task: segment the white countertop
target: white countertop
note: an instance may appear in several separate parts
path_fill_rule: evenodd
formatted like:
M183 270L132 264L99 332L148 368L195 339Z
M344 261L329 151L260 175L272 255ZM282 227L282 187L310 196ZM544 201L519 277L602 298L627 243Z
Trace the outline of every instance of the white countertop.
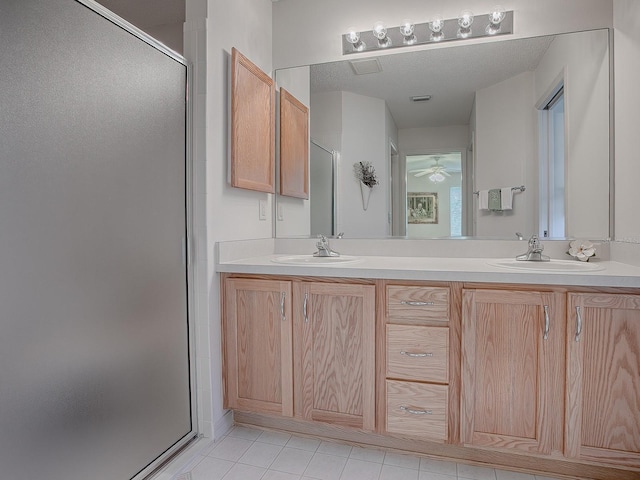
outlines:
M502 259L487 258L408 257L396 256L362 256L353 262L330 264L311 264L299 265L277 263L273 260L286 254L271 254L216 263L216 272L331 277L382 279L504 283L607 287L629 287L640 288L640 267L613 261L599 261L593 258L590 262L604 268L602 270L583 272L550 271L546 272L518 270L491 264Z

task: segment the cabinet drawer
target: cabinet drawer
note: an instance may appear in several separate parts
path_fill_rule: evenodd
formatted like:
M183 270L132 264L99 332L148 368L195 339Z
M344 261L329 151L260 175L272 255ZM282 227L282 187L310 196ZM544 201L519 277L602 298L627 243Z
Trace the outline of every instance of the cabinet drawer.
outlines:
M387 316L392 317L445 321L449 321L449 289L442 287L425 287L394 285L387 286Z
M447 441L447 421L448 387L443 385L435 385L387 380L386 385L387 408L386 429L389 433L438 441Z
M423 381L448 383L449 327L432 327L397 325L387 325L387 377Z

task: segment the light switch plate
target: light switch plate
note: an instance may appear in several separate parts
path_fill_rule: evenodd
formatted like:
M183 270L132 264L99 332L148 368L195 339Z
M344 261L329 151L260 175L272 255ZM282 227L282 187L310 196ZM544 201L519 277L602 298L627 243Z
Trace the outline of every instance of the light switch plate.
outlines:
M264 221L266 221L267 213L267 201L265 200L260 200L259 203L259 220Z

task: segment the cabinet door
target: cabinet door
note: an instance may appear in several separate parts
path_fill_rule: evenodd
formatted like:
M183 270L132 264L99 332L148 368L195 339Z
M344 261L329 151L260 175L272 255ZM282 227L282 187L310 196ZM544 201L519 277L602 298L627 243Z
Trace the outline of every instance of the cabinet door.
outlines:
M566 431L566 455L573 458L640 467L640 296L608 294L570 294L568 306L569 328L567 338L568 361L567 372Z
M462 443L469 445L514 449L534 453L549 454L562 449L563 381L564 362L563 349L565 334L565 303L563 294L522 291L478 290L464 290L463 295L461 433Z
M295 353L296 415L307 419L372 430L375 426L375 286L361 285L300 282L294 285L295 311Z
M248 411L278 413L288 416L293 416L293 382L291 296L291 283L283 281L246 279L226 279L225 284L224 341L225 361L225 399L226 407Z

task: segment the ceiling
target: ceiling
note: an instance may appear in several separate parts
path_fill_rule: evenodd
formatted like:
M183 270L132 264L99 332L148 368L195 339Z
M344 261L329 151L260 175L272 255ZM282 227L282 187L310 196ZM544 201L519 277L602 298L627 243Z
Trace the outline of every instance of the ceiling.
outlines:
M552 36L504 41L415 51L377 57L382 69L380 73L356 75L348 60L311 66L311 93L335 91L346 91L377 98L384 99L399 129L451 125L467 125L469 121L476 90L488 87L526 71L533 71L553 40ZM431 100L419 103L410 102L410 96L431 95Z

